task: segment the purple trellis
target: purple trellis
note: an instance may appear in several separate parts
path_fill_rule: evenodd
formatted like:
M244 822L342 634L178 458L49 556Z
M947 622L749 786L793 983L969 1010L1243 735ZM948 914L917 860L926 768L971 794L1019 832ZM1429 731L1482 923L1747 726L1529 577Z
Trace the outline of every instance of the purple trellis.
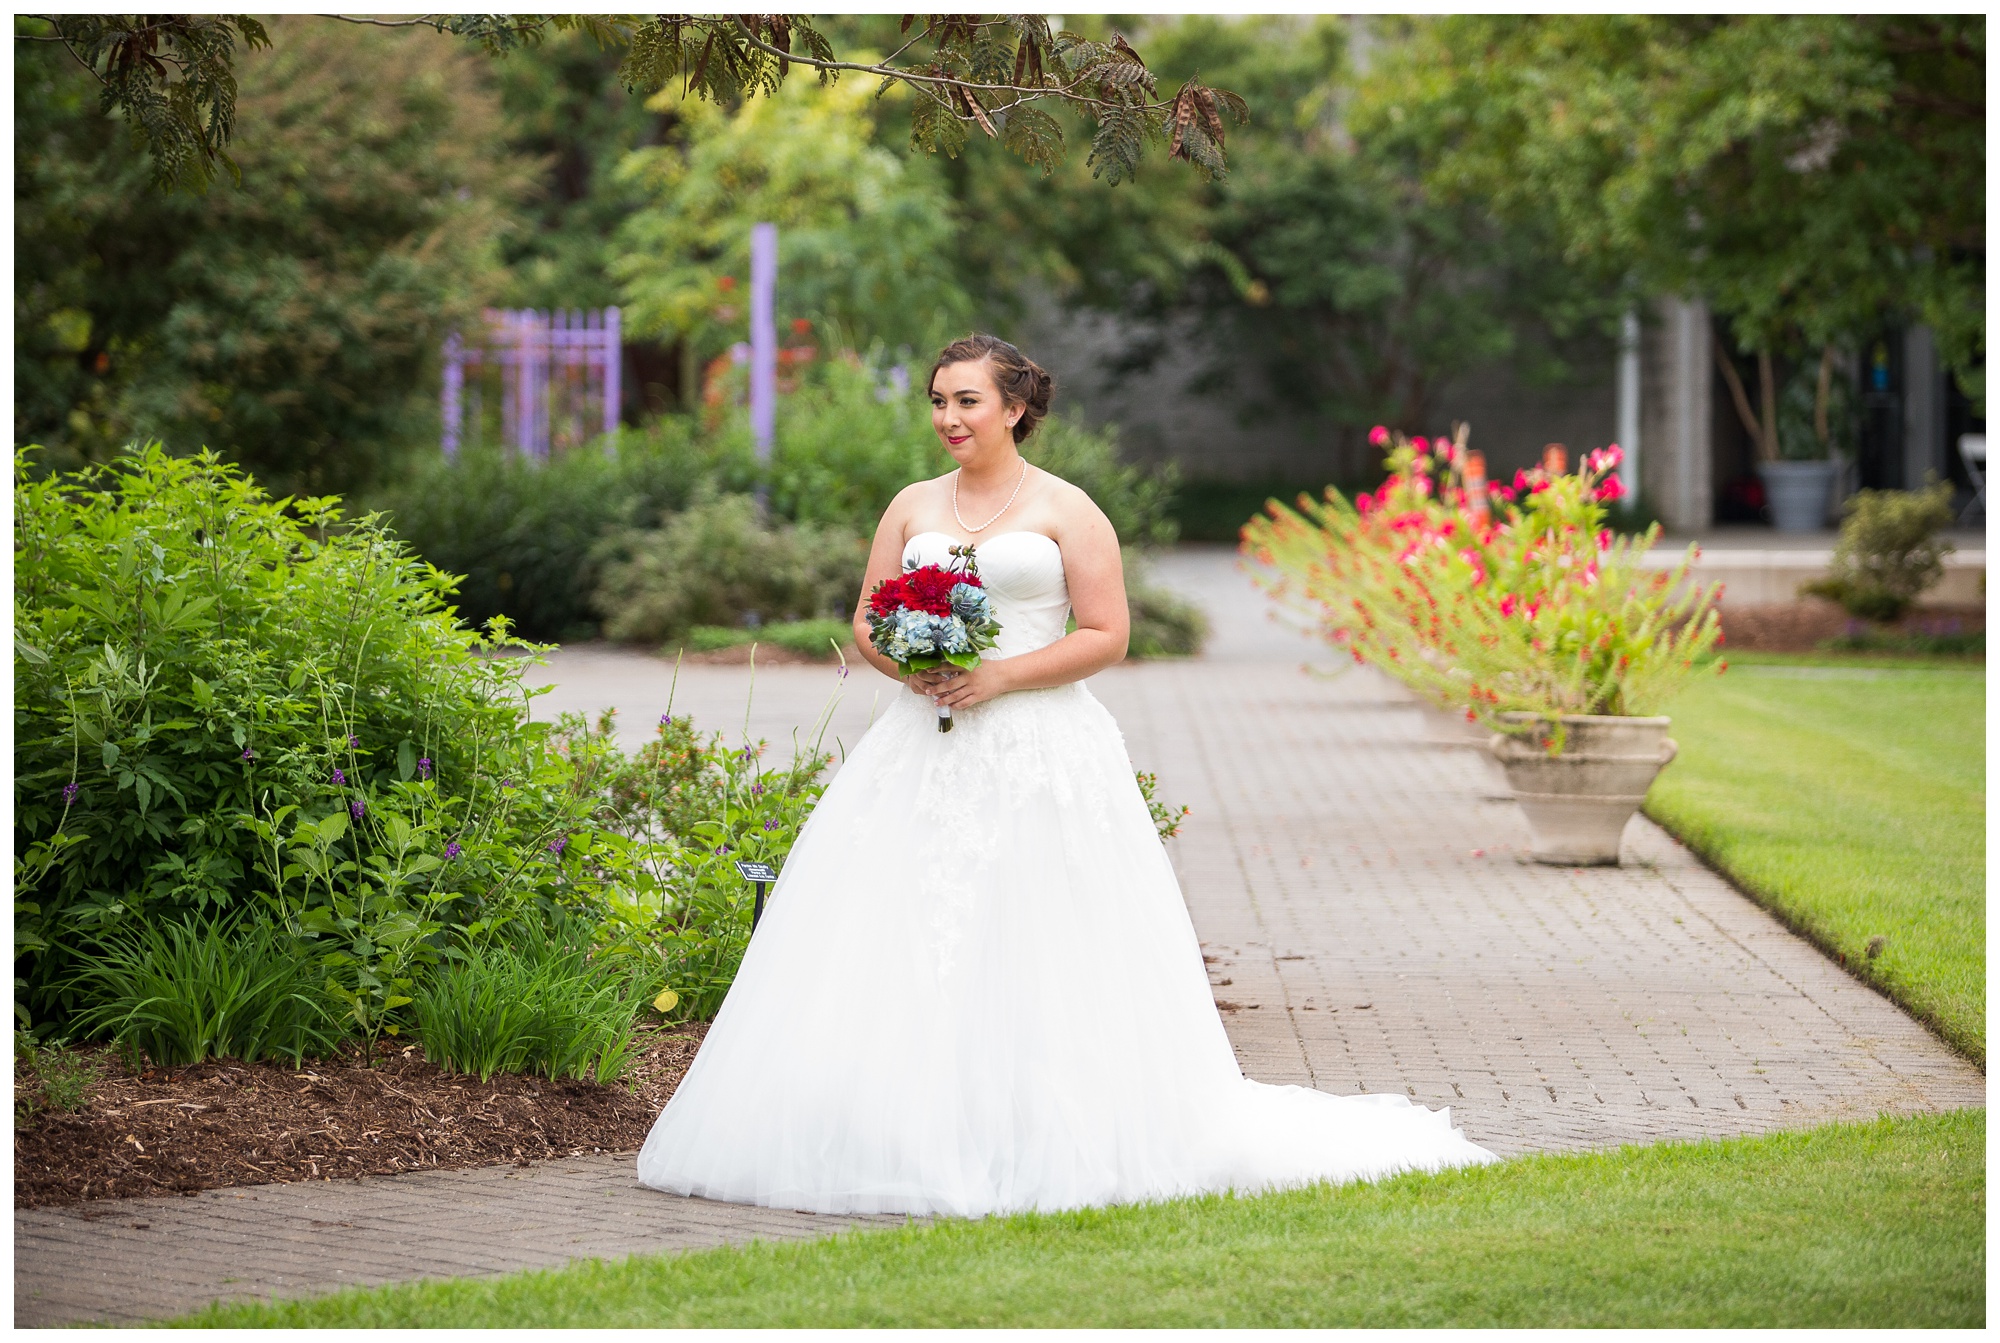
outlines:
M612 435L619 423L621 384L621 314L616 306L600 310L486 309L484 340L469 346L456 331L446 339L441 397L442 447L446 457L454 457L462 443L465 369L492 363L502 371L502 439L526 456L546 460L554 443L575 447L590 438L592 420L600 422L608 453L615 451Z
M758 459L768 462L771 454L775 416L777 344L775 306L778 260L776 224L760 222L753 224L750 243L750 377L749 396L751 425Z

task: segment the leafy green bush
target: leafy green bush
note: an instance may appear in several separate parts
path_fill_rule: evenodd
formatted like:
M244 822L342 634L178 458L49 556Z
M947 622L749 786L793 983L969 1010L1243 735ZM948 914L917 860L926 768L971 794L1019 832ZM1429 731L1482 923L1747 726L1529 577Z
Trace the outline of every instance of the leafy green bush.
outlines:
M778 623L757 628L713 626L696 626L687 633L686 647L692 651L715 651L758 643L829 660L836 658L837 650L854 641L852 622L836 618Z
M733 457L727 445L697 440L687 418L666 415L643 432L626 431L616 437L614 458L592 447L537 462L500 448L466 449L455 462L429 453L406 478L371 501L390 515L398 536L436 567L460 576L456 601L462 618L475 625L504 614L530 639L571 640L595 636L599 614L592 602L605 558L606 538L632 527L656 527L664 515L684 507L703 480L719 479L747 486L752 468L745 443Z
M593 929L581 920L564 917L549 922L523 921L511 926L505 939L461 950L418 984L414 1009L427 1060L486 1082L495 1072L523 1072L608 1083L622 1075L628 1063L638 999L629 977L612 958L593 954Z
M15 748L17 1016L61 1016L78 1003L65 964L70 954L131 925L243 912L252 896L330 966L361 1030L391 1029L415 971L435 956L445 928L501 921L526 900L578 908L612 882L644 890L653 877L645 851L592 824L594 754L570 754L547 724L529 723L524 658L492 656L518 642L465 629L446 606L452 580L408 554L374 517L345 523L334 499L276 502L212 454L178 459L151 445L108 468L30 481L25 452L16 460Z
M765 741L725 748L721 733L699 734L688 717L664 716L655 735L610 783L603 819L630 835L666 845L673 851L673 875L653 897L640 896L609 906L606 935L655 958L654 981L678 993L677 1014L691 1020L712 1019L733 981L749 939L754 893L733 866L737 860L765 861L780 867L824 789L823 776L832 758L821 747L837 694L816 723L796 740L789 768L762 768ZM597 732L608 735L609 721L602 721Z
M779 405L769 475L771 504L775 512L798 521L830 524L865 536L871 535L884 510L901 489L917 480L936 476L954 467L932 429L929 404L916 389L899 390L888 371L835 359L815 367ZM723 432L747 435L747 424L738 417Z
M760 519L754 499L744 495L718 495L706 490L659 530L628 535L626 557L608 564L597 596L609 637L656 643L697 625L736 625L752 614L765 623L848 613L857 599L866 561L865 547L857 535L828 525Z
M1199 606L1169 590L1151 585L1145 561L1139 553L1128 551L1124 557L1130 632L1127 656L1138 658L1193 655L1199 652L1209 633L1209 621Z
M1841 604L1852 616L1888 622L1900 616L1943 572L1942 557L1953 548L1937 535L1953 522L1950 483L1934 481L1921 491L1861 490L1844 504L1845 516L1827 577L1802 586L1803 593L1825 596Z
M88 1005L74 1020L79 1031L102 1035L164 1067L187 1066L215 1056L254 1062L267 1057L322 1057L347 1034L323 968L292 937L265 920L243 922L209 918L196 923L145 924L106 936L96 950L83 953L71 982Z
M1062 416L1050 416L1020 448L1028 460L1083 490L1104 512L1124 546L1154 547L1171 545L1178 537L1178 525L1171 512L1179 473L1172 463L1147 468L1124 462L1118 456L1115 428L1091 429Z
M897 492L916 480L939 476L955 466L932 431L927 391L921 384L929 364L907 365L900 381L882 366L879 353L872 362L826 361L803 378L798 391L781 399L769 477L773 510L796 520L834 524L868 537ZM1089 428L1061 416L1051 416L1020 448L1027 459L1084 490L1103 509L1125 545L1171 545L1179 531L1170 513L1177 477L1174 467L1140 467L1119 460L1114 430ZM716 432L723 440L748 444L747 425L739 415Z

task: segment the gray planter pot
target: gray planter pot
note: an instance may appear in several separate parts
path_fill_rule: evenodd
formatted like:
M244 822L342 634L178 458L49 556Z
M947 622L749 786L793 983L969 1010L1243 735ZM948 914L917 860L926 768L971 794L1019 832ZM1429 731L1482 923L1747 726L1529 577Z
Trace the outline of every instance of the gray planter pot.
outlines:
M1765 487L1772 520L1776 530L1783 532L1809 532L1825 529L1831 506L1832 487L1840 465L1831 461L1779 461L1759 464L1758 471Z
M1562 715L1566 735L1561 753L1550 756L1539 732L1493 734L1490 745L1527 820L1533 841L1532 856L1539 861L1564 866L1617 865L1625 828L1660 770L1675 757L1677 746L1666 735L1670 718ZM1536 715L1513 713L1502 715L1503 722L1536 723Z

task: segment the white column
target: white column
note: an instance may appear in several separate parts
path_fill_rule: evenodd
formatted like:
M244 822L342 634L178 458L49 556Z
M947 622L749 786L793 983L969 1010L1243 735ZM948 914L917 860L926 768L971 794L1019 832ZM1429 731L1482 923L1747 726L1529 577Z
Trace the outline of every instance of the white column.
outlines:
M1618 474L1627 497L1636 500L1640 492L1640 455L1641 437L1640 414L1641 383L1640 342L1641 333L1639 316L1636 307L1628 307L1621 318L1617 384L1616 440L1625 455Z
M1659 301L1659 328L1645 344L1651 349L1653 374L1644 380L1641 422L1646 451L1641 479L1642 491L1666 527L1680 533L1705 530L1712 523L1712 422L1713 338L1708 310L1703 302L1670 298Z

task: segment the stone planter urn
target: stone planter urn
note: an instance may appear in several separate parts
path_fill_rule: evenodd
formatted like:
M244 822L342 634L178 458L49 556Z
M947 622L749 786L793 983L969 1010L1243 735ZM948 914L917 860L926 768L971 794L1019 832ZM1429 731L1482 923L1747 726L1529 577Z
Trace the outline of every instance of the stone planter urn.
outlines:
M1830 511L1832 486L1840 464L1830 461L1801 461L1766 462L1759 465L1758 473L1764 484L1774 528L1781 532L1808 532L1824 529Z
M1549 755L1542 731L1494 734L1489 743L1527 820L1532 838L1532 855L1537 861L1564 866L1617 865L1624 830L1660 770L1674 758L1678 747L1666 734L1670 718L1561 715L1566 737L1561 753ZM1535 714L1507 713L1502 721L1521 723L1541 722Z

